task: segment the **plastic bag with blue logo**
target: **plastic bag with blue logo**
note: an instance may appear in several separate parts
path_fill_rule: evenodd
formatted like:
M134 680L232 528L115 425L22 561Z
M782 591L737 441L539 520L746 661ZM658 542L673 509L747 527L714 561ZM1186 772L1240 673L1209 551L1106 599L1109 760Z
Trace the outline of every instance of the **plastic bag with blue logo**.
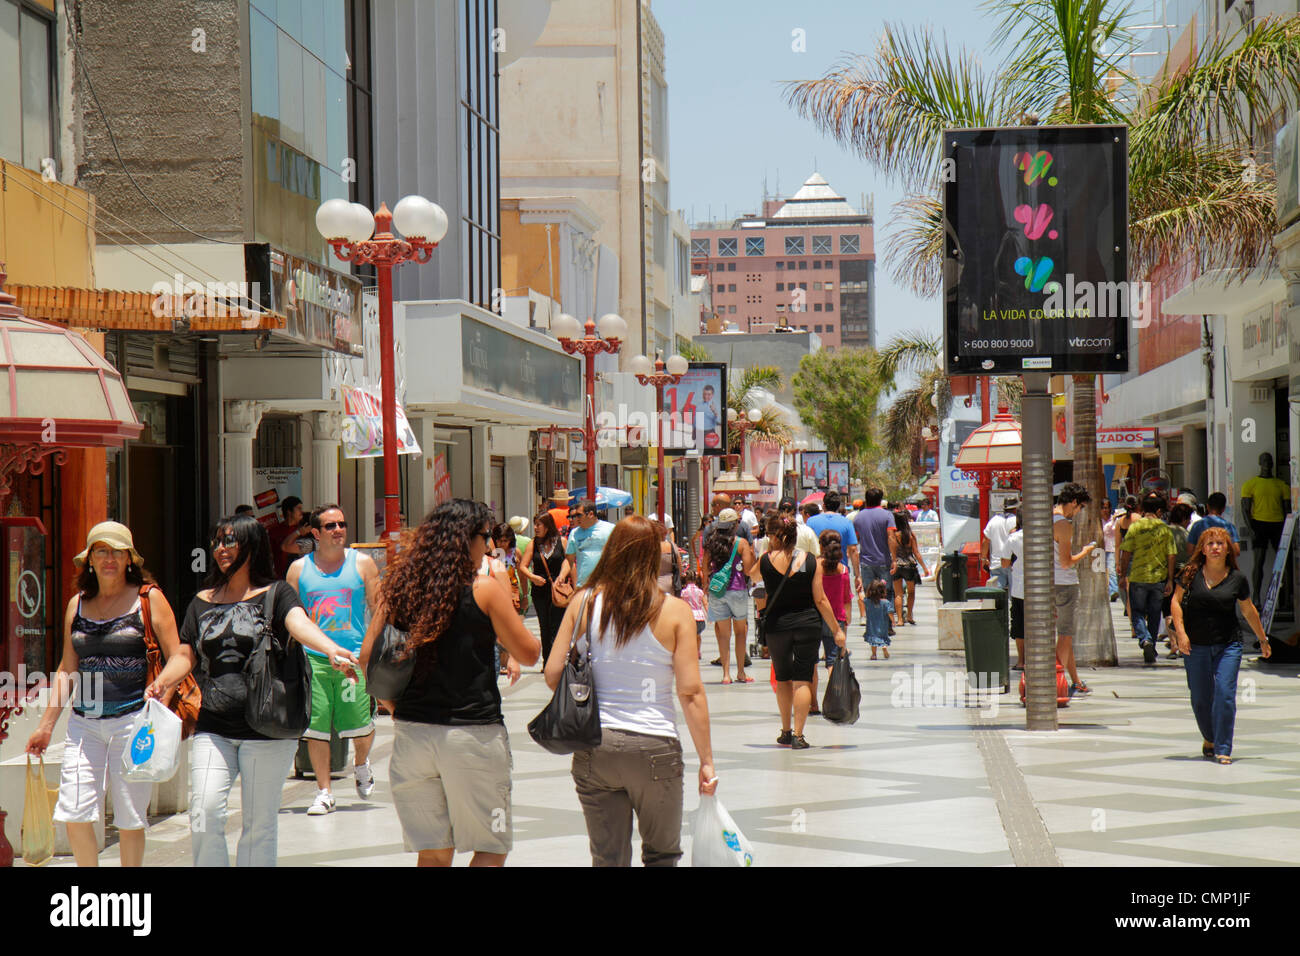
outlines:
M133 721L123 753L123 778L129 781L158 783L167 781L175 774L178 767L182 736L182 720L156 699L149 699Z
M697 867L748 867L754 864L753 846L744 836L719 800L714 795L701 795L700 806L695 815L692 839L691 865Z

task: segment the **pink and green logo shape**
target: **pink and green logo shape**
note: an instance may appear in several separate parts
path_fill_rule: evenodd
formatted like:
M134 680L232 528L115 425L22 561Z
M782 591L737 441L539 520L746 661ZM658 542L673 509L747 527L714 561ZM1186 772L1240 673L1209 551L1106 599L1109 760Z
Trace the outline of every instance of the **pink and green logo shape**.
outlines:
M1053 161L1052 153L1041 150L1034 154L1026 152L1014 154L1013 161L1016 168L1024 173L1024 181L1026 185L1032 185L1037 181L1045 178L1048 186L1056 186L1059 180L1054 176L1047 176Z

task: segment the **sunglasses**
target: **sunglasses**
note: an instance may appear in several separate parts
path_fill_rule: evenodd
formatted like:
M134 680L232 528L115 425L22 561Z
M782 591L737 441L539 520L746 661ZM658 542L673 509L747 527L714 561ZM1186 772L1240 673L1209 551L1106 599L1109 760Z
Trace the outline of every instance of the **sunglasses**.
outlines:
M492 536L491 531L481 531L474 534L472 537L482 538L487 546L491 547L494 542Z
M238 547L238 540L232 533L228 533L217 537L212 541L212 546L214 550L219 547L223 547L229 549Z
M335 521L321 524L321 529L325 531L346 530L348 526L346 521Z

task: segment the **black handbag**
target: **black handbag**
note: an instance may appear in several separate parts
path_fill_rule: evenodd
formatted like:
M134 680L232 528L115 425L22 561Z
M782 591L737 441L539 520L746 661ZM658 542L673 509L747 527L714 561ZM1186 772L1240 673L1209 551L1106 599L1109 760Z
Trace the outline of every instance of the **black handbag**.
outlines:
M787 569L774 593L765 604L763 612L756 617L755 628L759 646L767 646L766 631L766 620L767 612L775 603L791 573L794 562L794 554L792 553ZM811 555L804 560L812 559Z
M367 694L381 700L396 701L406 690L413 676L416 654L406 654L408 633L388 622L377 637L372 647L365 674Z
M539 746L553 754L564 755L599 747L602 739L601 728L591 656L591 622L589 618L583 639L587 642L586 656L580 655L577 638L571 640L565 667L550 702L528 725L530 736ZM591 601L589 591L583 601L575 626L575 633Z
M295 739L301 737L310 724L311 708L311 685L310 668L304 648L286 634L284 649L279 648L274 638L273 619L276 590L284 584L277 581L269 587L263 598L263 623L262 634L245 664L244 675L247 691L245 718L250 727L263 736L275 739Z

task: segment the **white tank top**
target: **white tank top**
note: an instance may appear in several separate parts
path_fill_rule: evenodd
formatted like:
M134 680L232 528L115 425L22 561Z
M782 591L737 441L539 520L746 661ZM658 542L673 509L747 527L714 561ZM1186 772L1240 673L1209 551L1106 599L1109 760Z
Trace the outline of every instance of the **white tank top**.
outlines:
M1078 573L1076 567L1066 568L1062 566L1059 555L1059 547L1054 538L1052 546L1054 573L1054 583L1060 585L1079 585ZM1072 526L1072 521L1059 514L1053 514L1053 531L1058 521L1065 521Z
M673 697L674 677L671 653L654 637L650 626L646 626L621 648L617 647L612 627L608 634L596 637L591 650L594 675L602 727L659 737L678 738ZM598 629L603 595L598 595L591 603L590 614L594 622L593 633Z

